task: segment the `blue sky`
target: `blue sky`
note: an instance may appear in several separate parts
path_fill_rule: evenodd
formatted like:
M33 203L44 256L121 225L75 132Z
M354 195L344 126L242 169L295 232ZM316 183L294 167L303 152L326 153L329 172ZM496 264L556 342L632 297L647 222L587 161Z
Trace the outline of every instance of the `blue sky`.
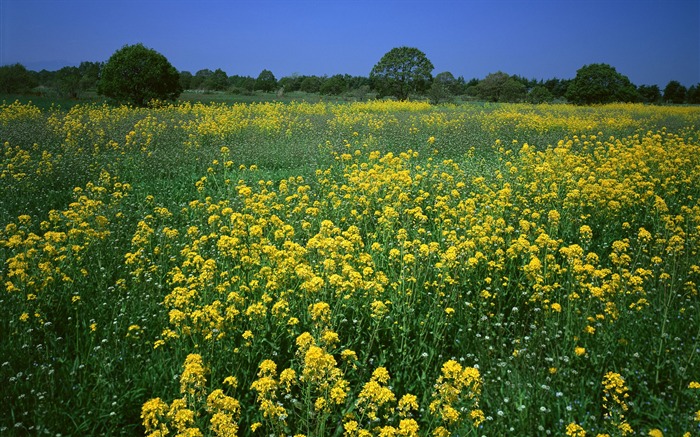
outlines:
M86 61L106 61L117 48L139 42L165 55L178 70L222 69L228 74L257 76L262 69L269 69L278 78L296 73L304 75L346 74L367 76L382 55L394 47L409 46L422 50L435 66L434 75L447 70L468 80L499 71L535 79L574 78L578 68L591 63L609 63L636 84L657 84L663 88L671 79L688 86L700 82L700 0L406 0L402 1L366 0L245 0L0 0L0 66L19 62L32 70L52 70Z

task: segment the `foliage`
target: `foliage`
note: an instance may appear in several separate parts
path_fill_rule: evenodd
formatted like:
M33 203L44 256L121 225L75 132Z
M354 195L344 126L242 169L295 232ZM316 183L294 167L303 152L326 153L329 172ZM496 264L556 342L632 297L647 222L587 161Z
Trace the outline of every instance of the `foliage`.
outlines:
M686 96L687 103L692 104L700 104L700 83L693 85L689 88L688 89Z
M330 77L324 81L320 87L319 92L326 95L340 95L347 91L348 87L348 84L345 77L339 74Z
M71 98L78 98L80 92L82 88L81 83L82 76L78 67L64 67L57 72L56 77L56 88L60 94L60 95Z
M100 75L103 64L99 62L93 62L85 61L81 62L78 68L81 76L80 82L80 86L81 90L96 89L97 84L99 80Z
M269 91L267 92L274 91L277 87L277 82L275 77L271 71L264 69L258 76L255 81L255 90Z
M535 104L541 103L550 102L554 99L553 95L546 86L542 85L536 85L527 95L527 102Z
M661 101L662 97L660 90L658 85L642 85L638 87L638 91L641 101L645 103L657 103Z
M140 44L126 45L114 53L103 67L97 89L98 93L114 100L119 103L126 103L136 106L144 107L152 100L174 100L179 96L182 90L179 83L179 74L163 55Z
M433 65L423 52L416 48L404 47L393 48L383 56L370 72L370 80L374 89L378 91L380 97L387 96L393 96L400 100L405 100L413 93L417 94L424 93L431 86Z
M216 90L220 91L228 88L228 76L222 69L217 69L207 77L206 77L201 86L203 89L212 90Z
M144 108L77 105L68 110L42 110L31 104L12 103L0 105L0 177L4 188L0 196L0 356L0 399L7 413L0 416L0 435L309 435L620 435L625 433L681 435L697 431L700 406L700 297L696 286L700 280L700 150L697 107L614 104L591 109L569 105L490 104L432 106L424 102L374 101L359 103L178 104Z
M663 100L668 103L680 104L684 103L686 96L686 88L677 81L673 80L668 83L664 89L663 96Z
M570 102L580 105L586 105L616 102L633 102L638 100L638 95L635 87L627 77L617 72L615 68L607 64L588 64L577 70L576 76L571 82L568 87L565 96Z
M37 81L32 76L28 70L21 64L17 63L18 64L0 66L0 92L5 93L25 93L29 91L37 85Z
M482 100L494 102L516 102L524 100L526 93L526 88L524 84L508 74L499 71L488 75L476 85L476 95Z
M179 72L180 77L179 79L180 87L184 90L182 91L192 89L193 76L191 72L187 71L183 71Z

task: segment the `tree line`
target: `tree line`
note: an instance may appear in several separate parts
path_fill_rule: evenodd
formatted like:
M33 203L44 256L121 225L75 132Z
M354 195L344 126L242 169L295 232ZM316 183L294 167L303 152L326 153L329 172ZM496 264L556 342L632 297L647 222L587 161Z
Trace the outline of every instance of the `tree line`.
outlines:
M277 79L270 70L263 69L257 77L241 75L229 75L221 69L203 69L193 73L174 69L163 55L140 44L118 49L107 62L82 62L78 67L68 66L55 71L30 71L20 64L0 66L0 93L9 94L40 93L75 99L79 98L89 91L95 91L118 102L144 105L152 98L175 100L183 90L222 91L237 94L251 94L257 91L282 93L299 91L331 96L344 96L360 100L370 97L393 97L401 100L409 98L429 98L432 103L452 102L456 99L495 102L523 102L538 103L564 101L580 104L608 103L614 101L651 103L700 104L700 83L687 88L675 80L670 80L662 91L658 85L636 85L608 64L589 64L579 69L574 79L531 79L498 71L480 79L474 78L467 81L463 76L455 77L449 70L432 76L433 66L422 51L409 47L399 47L387 52L366 77L343 74L325 76L294 74Z

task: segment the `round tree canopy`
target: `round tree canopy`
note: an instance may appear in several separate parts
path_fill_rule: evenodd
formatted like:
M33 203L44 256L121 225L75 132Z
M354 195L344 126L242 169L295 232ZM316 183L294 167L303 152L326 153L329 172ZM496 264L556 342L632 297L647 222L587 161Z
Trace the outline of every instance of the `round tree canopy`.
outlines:
M103 67L97 90L99 94L104 95L120 103L131 104L137 106L146 106L152 99L167 100L175 100L180 94L182 90L179 81L179 73L162 54L145 47L141 43L133 45L127 45L116 51Z

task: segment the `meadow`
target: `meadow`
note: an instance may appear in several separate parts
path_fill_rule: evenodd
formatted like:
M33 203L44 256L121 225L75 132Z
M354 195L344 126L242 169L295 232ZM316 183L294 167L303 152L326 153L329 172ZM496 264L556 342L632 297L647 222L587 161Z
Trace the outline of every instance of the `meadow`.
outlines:
M17 102L0 105L0 226L0 394L2 435L352 436L653 435L700 436L700 108L616 104L592 107L526 104L435 106L420 102L371 101L352 103L155 104L146 110L85 103L62 109Z

